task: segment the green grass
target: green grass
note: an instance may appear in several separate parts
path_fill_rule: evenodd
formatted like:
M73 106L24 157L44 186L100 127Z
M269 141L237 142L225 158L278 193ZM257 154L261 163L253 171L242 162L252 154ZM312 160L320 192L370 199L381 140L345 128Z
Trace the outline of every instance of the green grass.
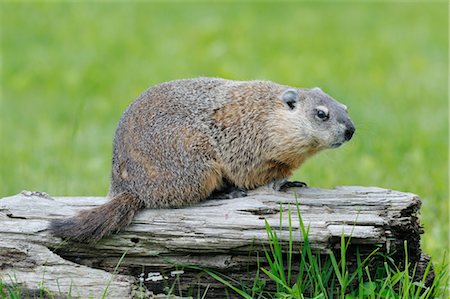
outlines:
M39 282L37 286L32 286L37 288L33 290L23 290L23 285L19 282L14 274L8 274L8 276L0 275L0 299L10 299L33 298L55 298L55 294L48 290L48 289L45 285L45 281ZM66 298L71 298L71 292L70 292L64 296L68 297ZM64 294L59 293L58 296L62 297Z
M137 95L152 84L177 78L212 76L243 80L260 78L303 87L320 86L338 100L346 104L357 127L355 139L341 149L326 152L310 160L295 176L313 186L360 185L379 186L417 193L423 198L422 220L425 230L422 247L433 256L440 256L449 243L448 156L448 8L446 2L436 3L364 3L352 2L319 2L194 3L174 2L100 3L0 2L1 13L0 196L15 194L24 189L45 191L53 195L106 195L109 185L112 140L116 124L122 112Z
M356 250L356 265L355 269L349 269L347 258L351 238L345 238L343 234L338 252L330 252L326 258L313 250L309 243L309 229L302 220L298 205L296 211L299 221L299 229L293 227L290 208L288 212L289 241L283 246L276 230L272 229L266 221L266 229L270 246L265 252L265 257L269 267L260 269L266 276L262 278L258 271L255 276L253 286L232 279L222 274L209 270L204 270L218 281L232 289L243 298L250 299L254 298L267 299L272 298L295 299L311 298L318 299L329 299L333 298L344 299L368 298L373 299L411 299L448 298L450 290L449 265L444 255L441 262L435 269L435 278L431 285L426 285L426 280L433 264L428 264L424 272L424 276L419 279L412 279L416 273L416 265L408 262L407 246L405 242L405 267L399 268L386 255L384 264L380 266L380 257L384 256L378 253L378 248L363 258ZM293 234L300 232L303 243L297 251L294 247ZM293 261L293 254L299 255L297 263ZM267 286L276 284L276 292ZM287 227L282 225L280 214L280 227Z
M46 286L46 281L43 275L42 280L36 286L30 285L24 285L23 282L19 281L15 275L15 274L8 273L8 275L0 275L0 298L3 299L38 298L68 298L68 299L72 298L72 291L73 285L71 284L68 291L67 290L61 291L58 280L57 282L58 292L52 291ZM127 249L122 255L118 261L113 271L109 280L104 282L106 283L101 299L107 298L109 288L111 284L118 272L118 270L128 251ZM143 295L139 293L139 288L136 292L136 295L142 295L139 297L143 299ZM28 289L23 290L24 286ZM34 286L36 289L32 290ZM93 298L91 295L89 298ZM139 287L142 288L141 284Z

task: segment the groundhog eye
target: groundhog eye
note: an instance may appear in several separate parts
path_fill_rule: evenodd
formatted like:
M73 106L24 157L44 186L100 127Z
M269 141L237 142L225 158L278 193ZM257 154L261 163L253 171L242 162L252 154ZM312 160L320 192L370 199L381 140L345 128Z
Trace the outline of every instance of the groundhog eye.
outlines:
M329 113L327 108L325 107L317 107L316 110L316 117L321 120L324 121L329 119Z

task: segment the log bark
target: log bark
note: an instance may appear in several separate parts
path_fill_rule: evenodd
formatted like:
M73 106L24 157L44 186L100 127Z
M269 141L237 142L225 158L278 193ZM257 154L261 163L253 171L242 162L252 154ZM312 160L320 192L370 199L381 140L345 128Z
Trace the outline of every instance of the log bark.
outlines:
M96 206L106 202L105 197L51 197L44 193L27 191L17 195L0 199L0 276L5 284L20 283L25 291L42 290L42 285L55 296L66 297L69 291L72 297L88 297L101 298L106 291L106 298L131 298L145 292L147 296L164 292L164 288L174 286L173 280L182 280L175 288L185 294L195 284L194 295L199 284L201 288L210 285L206 298L221 298L227 290L209 276L189 267L184 267L183 272L172 272L180 269L181 265L192 265L202 268L212 269L238 279L251 280L257 265L257 254L264 257L264 249L269 247L265 224L266 220L278 233L279 239L285 244L289 239L288 213L290 209L296 250L302 244L303 238L299 229L299 219L296 206L297 201L304 224L309 227L309 242L314 249L325 255L339 247L341 236L351 237L349 253L357 246L360 253L369 253L377 247L386 254L391 253L400 266L404 261L404 241L407 241L409 261L419 263L427 257L420 251L420 235L423 231L418 218L421 202L419 197L413 194L373 187L338 187L332 190L312 188L291 189L286 192L276 192L263 188L252 191L248 197L223 200L208 200L194 206L180 209L143 210L136 216L131 225L120 232L95 244L69 243L51 235L47 229L49 220L73 216L79 210Z

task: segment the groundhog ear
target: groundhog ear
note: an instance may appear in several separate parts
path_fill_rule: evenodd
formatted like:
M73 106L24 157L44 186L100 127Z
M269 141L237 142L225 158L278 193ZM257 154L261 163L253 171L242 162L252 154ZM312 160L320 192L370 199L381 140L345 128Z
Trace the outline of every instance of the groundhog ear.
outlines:
M299 100L299 96L297 91L294 89L287 89L286 92L285 90L281 96L281 100L292 110L295 109L296 106Z

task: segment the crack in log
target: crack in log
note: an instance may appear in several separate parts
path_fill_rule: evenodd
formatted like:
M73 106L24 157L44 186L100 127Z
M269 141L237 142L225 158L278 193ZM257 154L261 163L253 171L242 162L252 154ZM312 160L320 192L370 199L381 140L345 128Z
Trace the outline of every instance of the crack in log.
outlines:
M20 216L15 216L11 213L6 213L6 215L8 218L17 219L27 219L26 217Z
M252 209L243 209L237 210L244 212L249 213L253 215L272 215L277 214L281 211L279 209L267 207L258 207L260 208Z

